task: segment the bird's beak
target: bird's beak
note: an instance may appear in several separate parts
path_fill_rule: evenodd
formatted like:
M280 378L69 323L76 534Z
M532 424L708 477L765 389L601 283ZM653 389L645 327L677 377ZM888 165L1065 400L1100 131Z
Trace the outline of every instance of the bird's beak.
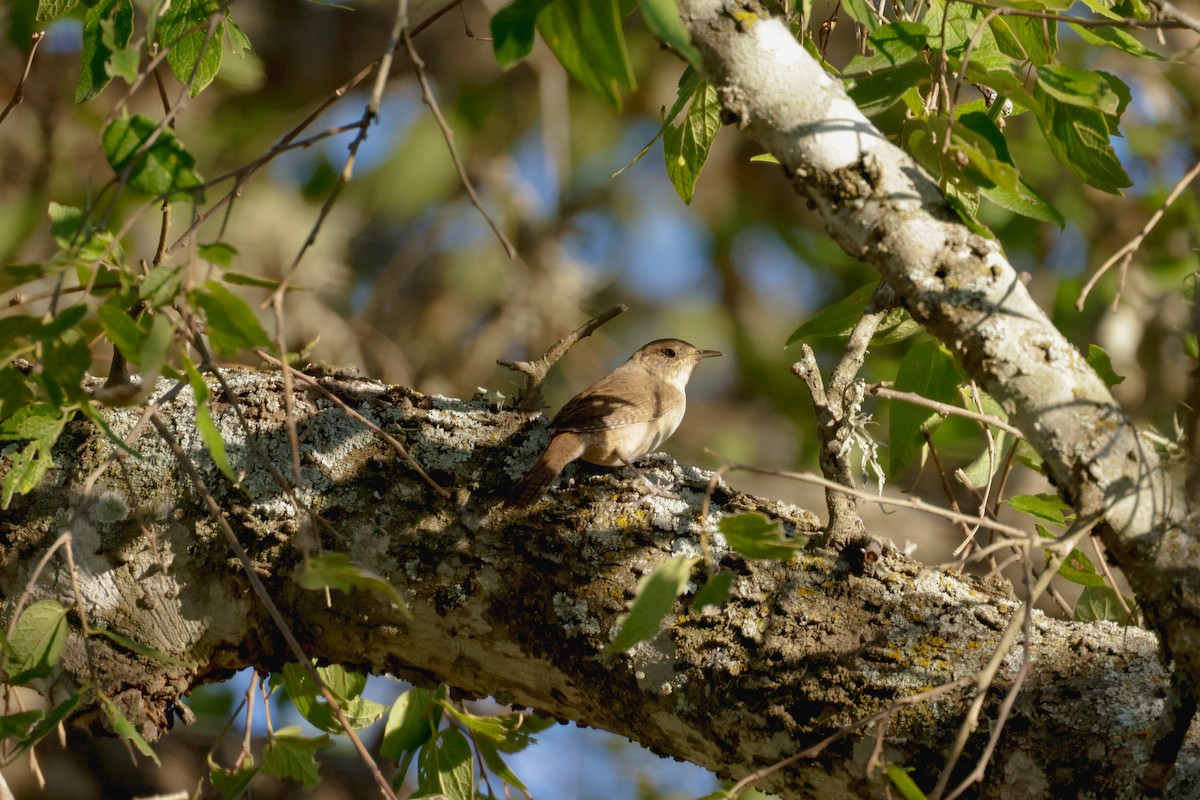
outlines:
M695 356L698 359L723 356L722 352L714 350L699 350Z

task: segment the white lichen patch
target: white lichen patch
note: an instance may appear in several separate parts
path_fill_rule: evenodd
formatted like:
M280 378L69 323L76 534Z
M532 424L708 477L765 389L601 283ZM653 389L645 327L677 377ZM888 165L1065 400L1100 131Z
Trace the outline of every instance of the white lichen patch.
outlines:
M590 635L597 635L601 633L601 628L598 622L591 614L586 602L561 592L554 594L552 600L556 617L565 634L570 637L577 634Z
M129 508L122 495L114 491L109 490L101 494L92 510L92 517L95 522L101 524L109 524L123 521L129 517Z

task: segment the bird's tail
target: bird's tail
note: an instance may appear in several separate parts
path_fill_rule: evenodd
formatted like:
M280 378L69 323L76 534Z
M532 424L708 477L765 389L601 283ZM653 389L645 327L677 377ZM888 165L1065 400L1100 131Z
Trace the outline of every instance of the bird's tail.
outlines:
M533 466L516 485L504 503L510 508L522 508L531 505L541 497L556 479L568 463L579 457L582 449L577 435L569 433L559 433L553 437L547 449Z

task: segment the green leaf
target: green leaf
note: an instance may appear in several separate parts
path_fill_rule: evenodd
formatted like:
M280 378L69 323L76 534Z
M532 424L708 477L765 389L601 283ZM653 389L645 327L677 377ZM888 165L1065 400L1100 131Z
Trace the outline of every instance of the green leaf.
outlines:
M895 390L916 394L933 401L954 404L958 396L958 388L963 380L954 358L936 342L926 341L914 345L901 360L894 385ZM925 445L924 430L932 431L940 424L942 416L925 407L900 401L892 403L889 424L889 439L890 455L888 467L889 477L894 478L904 471L921 452Z
M1135 615L1127 614L1123 608L1114 591L1108 587L1086 586L1081 592L1074 609L1074 620L1082 622L1112 621L1122 625L1133 625L1136 621ZM1126 599L1126 605L1133 609L1136 604L1130 599Z
M66 643L68 628L66 617L67 609L54 600L42 600L32 604L24 609L9 640L9 648L5 656L5 670L8 684L21 685L34 678L47 677L58 662Z
M181 281L182 268L177 266L160 265L152 268L142 281L139 287L139 297L152 309L168 305L173 302L178 291Z
M68 13L76 4L78 0L38 0L36 19L39 22L50 22Z
M553 0L537 16L537 25L543 39L561 63L584 87L619 111L621 107L621 91L634 89L635 80L626 50L621 24L620 9L617 0Z
M75 90L75 103L81 103L91 100L103 90L111 80L109 64L115 52L124 49L130 40L133 29L133 7L130 0L99 0L89 5L85 15L82 39L82 65L81 74ZM107 26L108 36L102 26Z
M929 28L922 24L913 22L899 21L875 29L868 38L868 44L875 52L870 56L854 56L843 72L843 77L895 67L913 60L924 51L928 44Z
M662 621L674 606L675 599L685 591L692 567L700 558L678 555L662 564L651 574L640 579L632 608L613 641L603 649L604 654L613 654L627 651L636 644L658 634Z
M1097 189L1116 195L1122 194L1121 189L1132 185L1132 181L1125 172L1110 143L1108 122L1102 112L1088 108L1060 102L1046 92L1040 80L1035 87L1039 125L1051 151L1060 162L1076 175Z
M214 463L225 477L233 484L238 484L238 478L229 461L223 438L213 419L208 406L198 405L196 409L196 423L197 429Z
M224 242L215 242L198 245L198 255L205 260L224 269L228 269L231 265L233 258L238 252L236 248Z
M115 119L104 131L103 142L106 157L113 170L119 174L129 168L128 183L134 188L153 195L174 195L198 188L203 183L194 169L195 160L169 128L161 130L153 142L149 143L159 124L145 115Z
M1109 355L1101 346L1094 344L1089 344L1087 362L1109 388L1124 382L1125 377L1117 374L1113 368Z
M242 300L218 282L210 279L201 290L191 292L191 303L203 310L207 319L207 332L214 349L223 354L232 354L255 347L271 347L270 338L260 324L253 310Z
M397 698L389 712L382 741L379 747L381 756L399 762L410 757L435 734L441 717L441 706L435 702L433 691L414 687Z
M44 342L60 337L69 330L76 327L84 318L87 313L87 305L81 304L71 306L61 311L55 319L39 327L32 335Z
M1069 25L1086 43L1094 45L1103 45L1117 49L1135 57L1152 60L1165 61L1170 59L1147 48L1129 33L1121 28L1112 27L1087 28L1073 23Z
M899 101L906 92L929 82L931 78L931 67L922 61L911 61L895 67L878 70L869 75L859 75L854 78L854 86L848 90L848 94L865 114L872 115L885 111Z
M221 276L221 280L228 284L258 287L274 291L278 289L282 281L231 271L224 271ZM302 291L311 291L306 287L301 287L289 282L286 288L287 292Z
M491 19L490 26L493 39L493 50L498 63L503 67L508 67L524 59L532 51L537 18L541 11L549 4L550 0L518 0L499 10Z
M448 701L442 701L441 705L460 723L478 735L476 741L481 737L493 741L499 741L505 738L509 730L506 721L511 722L511 718L505 718L494 716L483 717L461 711Z
M68 419L68 415L48 403L38 403L19 409L0 425L0 441L18 441L31 440L23 449L8 456L12 464L0 494L0 508L7 508L14 494L26 494L37 486L47 470L53 463L53 447Z
M1008 210L1036 220L1055 224L1061 229L1065 229L1065 220L1061 213L1032 188L1029 184L1021 180L1019 193L997 186L981 188L981 193L991 202Z
M879 346L902 341L922 331L923 326L911 318L906 309L900 308L893 308L888 311L880 321L871 339L871 344Z
M296 580L303 588L311 590L320 590L327 586L348 593L353 589L379 592L389 600L401 611L408 613L407 605L398 591L387 579L372 571L352 564L345 553L327 553L322 555L310 558L296 575Z
M11 417L0 424L0 441L12 441L33 440L47 446L54 444L67 419L59 409L45 403L37 403L21 409Z
M1101 587L1106 585L1106 580L1097 570L1095 566L1087 556L1077 548L1073 548L1058 569L1058 574L1070 581L1082 586ZM1047 565L1051 562L1052 555L1049 552L1045 553ZM1039 525L1039 533L1046 530Z
M642 15L652 33L668 44L692 66L698 68L700 64L700 54L692 44L690 35L684 26L680 17L676 0L639 0Z
M310 789L319 783L319 769L315 756L316 751L329 746L331 742L329 736L305 737L298 726L291 726L277 731L272 735L263 752L263 768L270 774L276 777L301 781L305 787Z
M475 739L475 748L489 770L507 784L522 792L529 798L530 794L526 786L506 764L499 753L494 742L486 738Z
M115 297L97 308L97 315L110 342L119 349L126 359L135 364L140 364L141 350L146 338L146 333L128 313L118 298Z
M734 574L728 570L722 570L716 574L710 577L703 587L698 590L693 601L693 608L698 611L702 611L707 606L721 607L729 597Z
M904 800L926 800L927 796L922 792L917 784L910 776L912 768L894 764L886 764L885 769L889 779Z
M866 311L879 284L875 282L860 287L844 299L822 309L796 329L787 340L786 347L807 338L838 337L848 335Z
M174 75L182 84L192 80L189 92L193 98L209 85L219 71L222 55L221 41L224 34L224 22L218 23L210 38L208 34L210 16L220 11L224 4L213 0L173 0L162 15L157 24L157 36L160 46L169 49L167 60Z
M0 421L8 419L18 410L29 405L33 397L28 380L22 371L12 366L7 366L0 370Z
M1054 64L1041 67L1037 72L1037 86L1046 94L1063 103L1097 110L1107 114L1116 114L1119 104L1119 97L1101 73L1077 68L1064 64Z
M143 644L123 634L104 628L91 628L89 633L93 636L108 638L121 647L138 654L162 663L188 667L190 663L164 653L151 646Z
M20 742L19 753L26 751L34 747L44 738L57 729L58 725L67 719L81 703L86 688L78 690L78 691L60 703L36 725L32 729Z
M422 748L418 761L418 791L413 797L432 797L441 795L450 800L475 800L474 778L475 774L471 748L465 736L456 729L449 728L442 731L435 741Z
M984 10L974 6L942 0L932 0L927 11L920 20L931 31L929 47L936 50L941 48L940 32L945 31L945 48L948 55L960 57L969 43L975 39L972 61L990 52L1001 55L995 37L990 28L985 28L976 39L975 34L987 14Z
M366 679L337 665L318 668L318 673L326 687L332 692L347 721L353 729L357 730L372 724L380 718L387 709L383 705L361 698L361 691ZM305 719L319 729L327 733L339 733L343 731L341 724L307 671L298 664L285 664L281 672L291 702Z
M843 6L851 18L856 22L863 26L869 31L873 30L880 24L878 18L871 8L867 0L844 0Z
M698 72L689 65L680 76L677 86L677 96L675 102L665 116L660 128L653 138L628 162L611 176L615 178L647 154L655 142L666 133L690 99L701 80Z
M262 767L256 764L252 754L247 754L238 769L227 769L218 765L213 759L211 751L208 756L209 778L214 790L220 793L223 800L235 800L246 792L254 778L258 775Z
M14 713L0 717L0 740L6 740L12 738L19 738L27 735L33 725L44 717L44 712L40 710Z
M113 241L112 233L97 231L92 224L85 221L84 214L80 209L50 201L48 208L48 215L51 221L51 233L58 245L63 249L75 255L82 260L91 261L99 259ZM114 260L118 260L120 253L119 247L114 246L110 251Z
M0 293L6 293L14 289L42 278L60 270L60 268L43 264L4 264L0 272Z
M133 744L139 752L153 760L156 765L161 767L161 762L157 755L149 744L142 736L137 729L106 695L101 694L105 715L112 729L117 735Z
M697 179L710 151L712 143L721 127L720 113L721 109L715 89L701 81L693 92L692 101L684 121L679 127L669 126L663 133L664 152L667 174L681 199L690 205Z
M141 59L140 43L132 47L128 46L128 38L118 20L112 19L101 22L101 44L112 53L106 65L106 71L109 76L122 78L126 83L132 85L137 81Z
M974 487L984 487L1003 465L1007 450L1014 444L1015 438L1012 434L1003 431L993 430L994 454L990 456L986 446L976 459L963 471ZM1008 416L997 401L987 393L979 392L980 406L977 411L1007 422ZM964 386L961 392L964 405L971 410L973 403L971 394Z
M1066 528L1066 515L1074 512L1058 495L1046 493L1034 495L1019 495L1008 498L1005 502L1013 509L1043 522L1062 528Z
M504 740L495 744L499 751L510 754L519 752L531 745L536 743L535 735L557 724L553 719L529 714L512 714L514 718L520 716L519 722L516 718L510 726L511 730L508 737Z
M789 559L804 543L785 538L780 522L771 520L759 512L748 512L722 518L718 526L730 547L746 558L753 559Z
M138 362L143 374L143 381L152 384L157 381L165 366L174 338L174 330L172 324L165 314L155 314L150 316L150 330L143 343Z
M1058 25L1047 20L1016 16L1012 16L1005 20L1012 30L1020 44L1026 56L1034 65L1039 67L1051 63L1058 48Z

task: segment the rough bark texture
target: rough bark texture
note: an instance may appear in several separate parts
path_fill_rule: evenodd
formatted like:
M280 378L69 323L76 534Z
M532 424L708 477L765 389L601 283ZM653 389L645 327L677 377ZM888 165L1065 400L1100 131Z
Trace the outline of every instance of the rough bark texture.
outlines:
M1092 369L1035 304L997 243L971 232L950 209L935 182L907 155L889 142L847 97L843 87L806 52L785 25L752 0L679 0L680 11L703 60L703 73L739 127L773 153L846 251L874 265L915 318L955 352L973 377L996 398L1044 459L1050 478L1083 518L1098 517L1106 546L1126 573L1150 622L1158 629L1189 695L1200 685L1200 551L1153 447L1143 440Z
M977 670L1018 605L1008 585L926 570L895 552L886 552L874 577L853 577L834 553L809 549L786 562L745 562L710 534L710 552L737 575L728 605L696 613L683 597L660 635L623 656L602 657L640 578L675 553L699 553L701 529L728 513L753 507L782 520L788 532L801 537L817 523L808 511L718 488L708 521L697 519L708 473L653 457L650 477L673 482L682 499L656 498L630 506L639 484L623 471L567 470L577 483L524 512L506 510L497 503L545 442L545 424L474 401L428 397L366 380L324 382L363 414L406 442L416 457L455 497L443 502L381 440L302 387L295 391L304 485L301 495L328 524L315 526L294 511L248 448L228 398L216 391L214 409L234 465L247 476L240 491L222 479L200 443L187 390L163 410L178 438L199 465L274 598L311 656L428 684L439 682L629 736L656 750L735 777L778 760L905 696ZM102 686L151 739L164 731L166 706L191 688L244 666L275 669L291 658L192 488L153 431L135 442L141 458L122 458L85 498L80 485L114 448L87 423L74 423L59 445L58 461L35 494L17 499L0 524L0 588L9 614L42 551L64 530L71 530L90 625L116 630L188 662L186 667L160 663L93 638L91 670L77 634L45 690L59 700L90 679ZM1167 678L1157 662L1155 637L1142 630L1058 622L1034 614L1032 675L1002 740L982 793L983 797L1136 796L1136 778L1149 746L1143 733L1158 712ZM883 778L864 774L875 734L867 730L764 782L785 797L883 797ZM922 786L935 778L970 695L958 693L896 713L885 731L883 758L912 766ZM334 592L330 609L321 592L302 590L290 577L319 538L324 550L344 552L400 587L414 615L408 620L376 594ZM229 375L257 446L286 473L289 458L279 375L244 371ZM32 597L73 602L68 574L53 563L37 580ZM1196 745L1188 743L1177 780L1180 790L1200 785ZM1022 656L1014 647L987 707L993 709ZM138 414L112 411L113 429L128 432ZM976 754L987 738L986 727L971 739Z

